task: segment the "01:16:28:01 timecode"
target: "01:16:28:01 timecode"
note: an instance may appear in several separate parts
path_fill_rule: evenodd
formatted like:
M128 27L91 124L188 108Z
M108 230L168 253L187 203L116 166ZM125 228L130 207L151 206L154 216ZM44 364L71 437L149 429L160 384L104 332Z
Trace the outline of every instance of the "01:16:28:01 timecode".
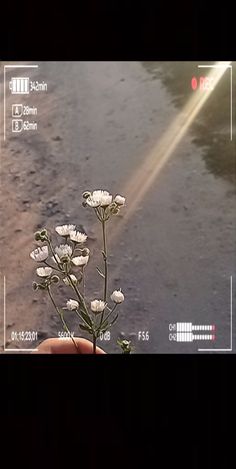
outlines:
M11 340L14 341L34 341L38 339L38 332L36 331L12 331L11 334Z

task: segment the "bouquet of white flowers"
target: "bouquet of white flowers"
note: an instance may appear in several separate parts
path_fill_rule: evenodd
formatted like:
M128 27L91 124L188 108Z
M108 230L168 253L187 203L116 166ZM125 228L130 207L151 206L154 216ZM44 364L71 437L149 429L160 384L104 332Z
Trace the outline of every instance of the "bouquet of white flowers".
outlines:
M85 331L92 336L93 348L93 353L96 353L96 343L100 334L106 332L118 318L117 306L124 301L124 295L121 290L116 290L110 295L111 305L109 305L107 296L108 274L108 262L106 225L112 216L117 215L122 207L125 205L125 198L118 194L114 198L107 191L99 190L91 192L83 192L83 206L92 208L102 228L102 233L103 245L102 249L103 269L96 267L98 274L103 278L104 284L103 298L95 299L88 304L85 295L85 279L86 267L90 258L90 250L85 246L87 239L87 235L76 230L76 226L71 224L59 226L55 228L56 233L64 239L64 243L53 247L52 238L48 231L44 229L35 233L35 240L43 244L30 253L31 258L38 263L44 264L36 269L36 273L40 278L40 282L33 282L33 290L43 290L47 292L67 334L71 339L78 353L80 353L79 346L75 340L68 326L65 311L67 310L74 311L79 320L79 326L82 331ZM73 298L66 299L64 307L60 308L56 303L54 296L54 287L60 283L61 281L71 290ZM130 342L125 340L117 341L124 353L131 353L131 348Z

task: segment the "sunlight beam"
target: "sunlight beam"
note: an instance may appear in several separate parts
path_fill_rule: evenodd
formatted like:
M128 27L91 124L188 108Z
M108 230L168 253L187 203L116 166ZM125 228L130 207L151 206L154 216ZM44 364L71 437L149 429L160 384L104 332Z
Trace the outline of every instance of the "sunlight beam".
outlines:
M182 111L180 111L174 120L170 125L164 134L151 151L145 158L132 177L128 181L122 191L127 200L127 207L124 213L123 217L118 226L114 226L110 237L110 241L113 236L117 236L134 212L139 203L143 198L152 185L186 133L194 120L214 90L203 91L198 88L186 104ZM208 78L214 78L214 89L229 66L231 62L217 62L208 74Z

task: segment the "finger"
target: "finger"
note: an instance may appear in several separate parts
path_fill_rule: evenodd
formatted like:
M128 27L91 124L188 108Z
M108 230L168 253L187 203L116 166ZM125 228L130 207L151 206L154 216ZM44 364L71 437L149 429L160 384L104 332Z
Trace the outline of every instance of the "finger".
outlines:
M93 343L87 339L81 338L73 338L79 350L76 349L74 344L70 338L62 338L64 339L56 338L50 338L43 341L37 348L38 350L31 353L42 354L79 354L77 353L86 354L93 354ZM100 347L96 347L96 354L106 354Z

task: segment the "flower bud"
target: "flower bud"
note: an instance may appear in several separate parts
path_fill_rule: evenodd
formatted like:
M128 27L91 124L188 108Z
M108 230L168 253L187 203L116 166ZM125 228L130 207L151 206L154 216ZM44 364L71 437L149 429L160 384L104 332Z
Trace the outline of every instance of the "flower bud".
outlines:
M60 278L56 275L53 275L51 278L51 282L56 283L54 284L58 284L60 282Z
M125 339L123 340L117 340L117 343L121 348L124 354L130 354L132 350L131 341L129 341Z
M34 236L36 241L40 241L41 239L41 232L37 231Z
M90 252L91 251L87 248L85 248L81 251L81 255L84 256L89 256Z
M34 291L37 291L38 289L38 284L35 282L33 282L32 287Z
M124 300L124 294L120 291L122 290L117 290L113 291L113 292L111 296L111 300L115 302L117 304L119 304L123 302Z
M61 260L62 263L68 263L68 262L70 259L68 255L63 255L65 256L62 256L60 260Z
M115 201L117 205L123 206L125 203L125 197L124 197L120 195L116 195L115 199L114 197L114 201Z
M116 215L119 213L120 209L119 210L118 206L113 207L113 205L110 209L111 214Z
M91 192L87 191L85 191L85 193L84 191L82 195L84 199L87 199L91 194Z

